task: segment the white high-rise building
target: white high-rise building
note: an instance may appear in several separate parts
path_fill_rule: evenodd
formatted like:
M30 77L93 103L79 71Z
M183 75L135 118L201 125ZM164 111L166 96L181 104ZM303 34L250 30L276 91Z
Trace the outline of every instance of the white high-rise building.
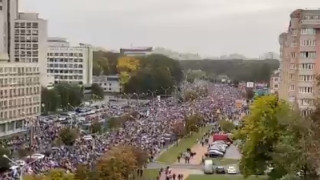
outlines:
M54 76L54 83L62 83L60 82L72 83L82 85L91 85L92 83L93 54L93 48L89 45L83 44L79 44L79 46L70 46L69 42L64 38L48 38L48 50L47 69L48 67L47 74Z
M35 122L36 117L40 115L41 109L41 96L40 75L39 68L36 64L26 63L8 63L6 59L1 59L0 64L0 138L11 136L15 134L23 134L29 136L28 134L33 132L27 126ZM0 58L7 57L7 55L1 55Z
M0 2L0 27L5 27L0 30L1 40L0 39L1 46L8 55L10 54L11 41L13 32L13 23L16 18L17 18L18 14L18 0L3 0L1 1Z
M40 79L41 63L46 62L46 58L41 55L42 52L46 56L46 48L41 50L42 43L44 38L46 44L46 23L42 23L35 14L18 13L18 0L0 0L0 138L13 137L16 135L27 135L32 132L31 128L28 128L28 124L35 123L36 118L41 114L41 92Z
M37 63L40 68L41 80L41 85L45 87L49 86L53 83L51 78L47 76L46 62L47 58L47 20L41 19L37 13L23 13L18 11L18 0L0 0L0 27L5 27L0 30L0 51L7 52L10 62L25 63Z
M11 40L10 61L13 62L34 63L38 63L40 68L41 80L41 84L46 87L51 85L50 78L47 74L47 21L40 18L37 13L19 13L17 18L14 22L14 33Z

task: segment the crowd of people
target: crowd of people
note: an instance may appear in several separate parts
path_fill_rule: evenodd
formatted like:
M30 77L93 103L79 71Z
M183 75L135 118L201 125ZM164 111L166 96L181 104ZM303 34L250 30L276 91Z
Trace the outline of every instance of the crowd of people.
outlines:
M183 122L185 117L195 113L201 114L207 123L212 123L222 116L229 119L239 119L244 110L235 107L235 101L242 98L240 91L236 88L231 86L219 84L207 84L208 91L208 95L200 97L191 102L179 102L176 98L172 97L163 99L154 99L146 105L138 105L128 108L140 114L134 121L126 121L122 127L115 131L111 131L98 135L94 135L92 139L86 140L78 138L73 146L55 146L53 142L58 138L59 132L64 125L59 124L59 122L52 121L45 123L39 123L35 124L35 132L31 148L33 152L44 154L45 157L25 166L25 173L30 173L41 174L53 168L62 168L69 172L74 172L79 164L93 165L100 156L112 148L121 144L126 144L140 147L149 153L151 161L165 148L176 140L176 138L172 130L172 125L178 122ZM116 106L106 106L104 109L109 117L119 116L127 113L128 107ZM25 140L20 141L16 139L13 141L2 143L11 146L12 151L16 151Z

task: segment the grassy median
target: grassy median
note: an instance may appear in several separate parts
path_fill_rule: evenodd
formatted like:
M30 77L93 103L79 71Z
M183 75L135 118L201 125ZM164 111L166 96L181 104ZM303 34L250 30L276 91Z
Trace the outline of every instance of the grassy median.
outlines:
M186 179L189 180L267 180L267 177L265 176L251 176L245 179L243 176L239 175L191 175Z
M200 128L199 132L195 133L192 133L191 135L180 140L178 144L173 146L165 152L158 157L157 161L163 163L168 164L172 164L177 161L177 158L180 153L185 152L187 148L191 148L197 143L197 139L201 139L205 133L209 132L211 130L212 126L206 126L208 127Z

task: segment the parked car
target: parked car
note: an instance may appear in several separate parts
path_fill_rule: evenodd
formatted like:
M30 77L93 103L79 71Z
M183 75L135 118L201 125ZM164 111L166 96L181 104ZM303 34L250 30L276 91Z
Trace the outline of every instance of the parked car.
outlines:
M209 150L208 153L209 157L218 157L216 156L220 157L224 156L224 153L221 152L217 150Z
M204 165L204 173L207 174L213 174L214 173L213 162L212 160L205 160Z
M216 167L216 173L219 174L225 174L226 172L224 167L223 166L220 166Z
M232 166L229 166L227 169L227 173L230 174L237 174L237 172L236 167Z

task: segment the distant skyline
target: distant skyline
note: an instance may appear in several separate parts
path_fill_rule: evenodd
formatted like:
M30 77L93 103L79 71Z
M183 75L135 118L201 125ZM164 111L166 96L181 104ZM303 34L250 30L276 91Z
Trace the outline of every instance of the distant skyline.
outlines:
M320 9L320 0L20 0L20 10L27 12L35 12L39 13L41 17L48 20L48 26L49 36L65 37L74 43L79 42L89 43L95 46L99 46L112 50L117 50L121 47L140 46L151 46L162 47L176 51L182 52L197 53L203 57L214 56L219 56L236 53L241 54L247 57L258 57L267 52L272 52L279 53L278 37L280 33L287 31L290 13L296 9Z

